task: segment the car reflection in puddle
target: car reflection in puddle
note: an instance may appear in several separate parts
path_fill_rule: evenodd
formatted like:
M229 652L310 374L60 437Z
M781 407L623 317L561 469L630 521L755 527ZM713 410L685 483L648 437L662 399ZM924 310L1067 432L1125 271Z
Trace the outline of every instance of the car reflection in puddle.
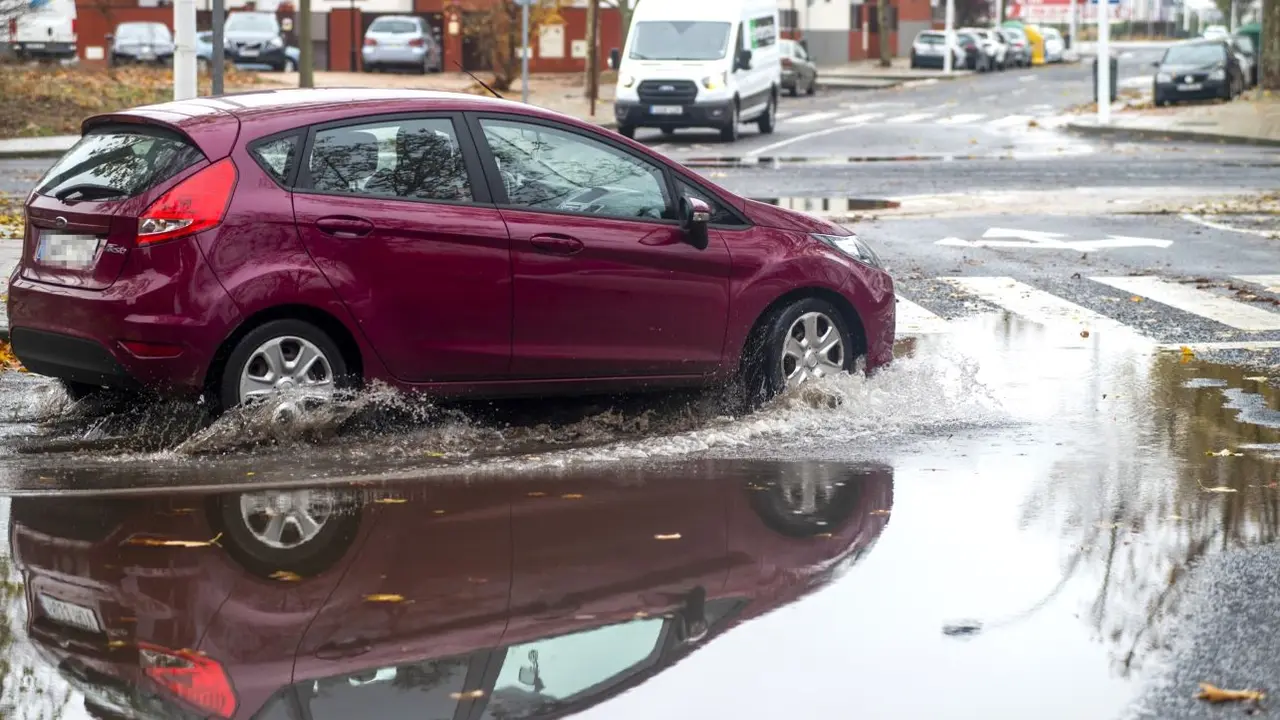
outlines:
M10 517L14 562L26 578L27 632L44 660L84 694L88 711L104 717L226 717L342 719L361 717L500 718L558 716L591 707L651 678L731 628L799 599L835 578L870 550L888 521L893 498L893 469L877 464L705 460L639 469L543 473L485 483L450 479L357 487L131 495L127 497L13 498Z

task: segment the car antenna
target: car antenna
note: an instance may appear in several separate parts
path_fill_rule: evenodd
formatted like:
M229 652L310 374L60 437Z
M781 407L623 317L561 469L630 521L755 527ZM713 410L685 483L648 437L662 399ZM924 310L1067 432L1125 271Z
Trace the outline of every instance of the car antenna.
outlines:
M461 66L456 59L453 61L457 68L468 75L485 89L500 99L506 99L472 73Z

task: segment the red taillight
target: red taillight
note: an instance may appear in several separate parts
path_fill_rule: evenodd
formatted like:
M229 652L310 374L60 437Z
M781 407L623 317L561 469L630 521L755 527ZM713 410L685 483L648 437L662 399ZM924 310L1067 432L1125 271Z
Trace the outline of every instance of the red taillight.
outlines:
M781 63L782 67L788 69L792 68L792 60L788 58L782 58Z
M77 36L77 19L73 18L71 21L71 32L73 36Z
M17 22L16 18L11 18L8 24L10 39L12 42L17 33Z
M422 38L414 38L408 42L410 47L425 47L425 40Z
M366 37L364 41L364 46L372 47L377 45L377 41L373 38Z
M221 665L212 659L189 650L172 650L144 643L139 643L139 661L145 674L159 685L202 711L211 712L222 718L230 718L236 710L237 700L229 679Z
M160 359L173 358L181 355L183 348L179 345L153 343L130 340L120 340L119 344L136 357L143 359Z
M139 219L137 243L143 245L174 239L215 227L222 221L237 180L237 173L231 158L224 158L184 180L151 204Z

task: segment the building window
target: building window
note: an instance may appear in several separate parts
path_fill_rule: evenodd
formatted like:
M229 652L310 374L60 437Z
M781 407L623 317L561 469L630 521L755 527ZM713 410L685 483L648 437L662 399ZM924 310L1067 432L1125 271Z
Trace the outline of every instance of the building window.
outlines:
M877 5L873 4L851 5L851 29L858 31L862 30L863 20L867 21L867 33L879 33L879 14ZM891 4L888 8L889 14L889 27L891 32L898 30L898 7Z
M779 10L779 18L782 30L787 31L799 30L799 11L792 9Z

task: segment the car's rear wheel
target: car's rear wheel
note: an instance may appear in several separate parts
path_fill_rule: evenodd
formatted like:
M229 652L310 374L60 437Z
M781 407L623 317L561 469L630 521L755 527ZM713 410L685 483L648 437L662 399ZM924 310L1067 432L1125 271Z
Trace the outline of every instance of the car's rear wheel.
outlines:
M720 133L721 140L725 142L736 142L740 136L740 123L739 110L736 100L731 106L730 110L731 114L727 124L721 128Z
M302 576L319 574L333 565L346 551L355 535L359 521L359 513L341 502L339 493L322 490L271 490L258 492L225 494L213 499L214 520L224 535L223 545L249 571L262 575L271 575L282 571Z
M304 321L292 319L283 319L268 322L252 330L241 339L229 356L222 373L219 386L219 397L223 409L263 402L272 404L276 421L288 422L302 412L331 400L335 392L348 382L346 362L337 344L322 330Z
M746 360L745 379L749 403L765 401L780 393L807 383L846 373L853 367L855 352L851 333L842 315L832 304L822 299L809 297L793 302L774 314L764 325L760 335L748 345L747 351L754 354Z

